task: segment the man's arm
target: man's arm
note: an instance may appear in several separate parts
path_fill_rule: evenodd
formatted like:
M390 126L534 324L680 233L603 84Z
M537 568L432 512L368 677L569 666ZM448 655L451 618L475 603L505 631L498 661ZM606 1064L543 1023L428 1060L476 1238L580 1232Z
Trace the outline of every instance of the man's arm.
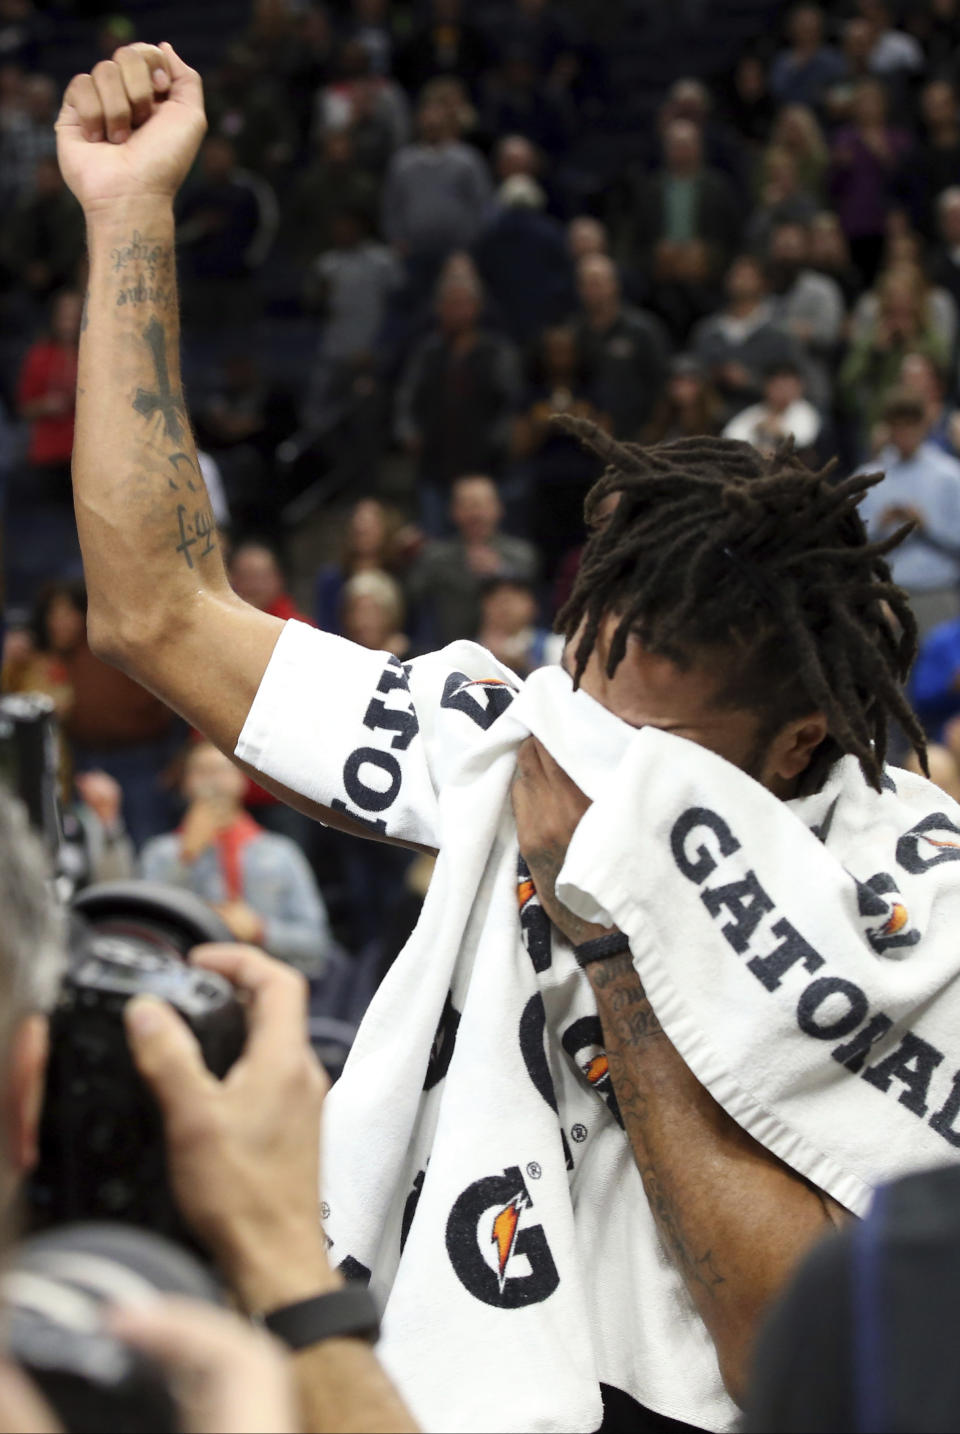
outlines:
M763 1313L811 1245L830 1229L839 1209L737 1126L692 1074L661 1029L628 953L587 968L597 1001L613 1085L630 1143L660 1235L713 1339L726 1389L737 1403L743 1399L752 1346ZM556 900L554 888L573 833L590 802L538 743L531 738L521 749L513 800L521 848L548 916L575 946L606 933L570 913Z
M200 471L181 386L172 200L205 129L200 79L169 48L130 45L70 84L57 127L62 172L85 210L90 262L89 286L80 345L74 464L75 502L89 596L89 636L93 650L137 677L231 752L281 629L280 622L244 605L231 593L217 542L215 525Z
M754 1341L764 1315L810 1247L830 1229L835 1206L736 1125L692 1074L661 1029L628 952L587 968L596 997L613 1086L630 1143L660 1235L715 1343L724 1384L734 1401L743 1404Z
M59 158L63 176L85 211L90 261L89 287L81 337L73 472L75 503L89 597L89 640L97 654L130 673L231 755L284 624L237 599L227 582L211 508L199 467L180 380L173 198L195 155L205 128L200 77L167 46L135 44L70 82L57 125ZM369 836L367 829L260 776L279 797L334 827Z

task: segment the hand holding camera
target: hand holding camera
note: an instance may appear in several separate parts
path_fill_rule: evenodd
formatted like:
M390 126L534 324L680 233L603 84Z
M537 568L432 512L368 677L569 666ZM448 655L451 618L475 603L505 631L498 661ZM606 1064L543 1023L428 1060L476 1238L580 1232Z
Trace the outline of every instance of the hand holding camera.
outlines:
M302 976L251 948L207 944L192 952L192 963L229 979L246 1000L248 1035L244 1052L221 1082L208 1070L195 1037L173 1009L152 997L138 997L127 1005L125 1016L133 1059L162 1111L171 1186L180 1211L201 1242L207 1246L248 1310L261 1311L338 1287L340 1280L330 1269L321 1228L318 1185L321 1111L328 1082L306 1038L306 987ZM299 1030L303 1040L290 1039Z

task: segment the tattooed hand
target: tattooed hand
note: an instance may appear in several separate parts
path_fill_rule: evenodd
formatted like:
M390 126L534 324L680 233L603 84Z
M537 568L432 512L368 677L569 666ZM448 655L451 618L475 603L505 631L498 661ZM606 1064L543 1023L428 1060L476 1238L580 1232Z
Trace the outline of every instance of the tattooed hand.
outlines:
M609 929L587 923L562 906L555 896L555 885L574 832L591 803L535 737L530 737L520 746L516 773L512 790L512 800L521 852L528 865L542 905L553 923L574 946L606 934Z
M136 43L117 50L112 60L100 61L90 74L75 75L67 90L57 123L58 157L64 179L87 214L146 196L172 199L193 162L206 128L200 76L183 62L168 43L158 46Z

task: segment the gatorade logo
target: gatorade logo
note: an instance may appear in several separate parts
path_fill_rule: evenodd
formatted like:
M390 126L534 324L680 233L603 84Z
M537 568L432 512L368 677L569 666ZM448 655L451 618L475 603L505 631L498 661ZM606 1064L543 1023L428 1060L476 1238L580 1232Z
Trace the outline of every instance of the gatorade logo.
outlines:
M467 1291L486 1304L508 1310L546 1301L559 1285L559 1275L542 1226L535 1223L532 1199L518 1167L509 1167L500 1175L489 1176L470 1185L455 1201L446 1224L446 1248L455 1272Z

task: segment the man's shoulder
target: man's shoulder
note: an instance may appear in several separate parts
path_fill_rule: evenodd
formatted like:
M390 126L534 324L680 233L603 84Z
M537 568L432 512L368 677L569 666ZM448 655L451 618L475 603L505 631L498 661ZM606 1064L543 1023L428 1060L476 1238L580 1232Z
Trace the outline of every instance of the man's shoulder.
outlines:
M929 472L935 473L952 482L960 478L960 461L953 457L936 444L926 441L921 446L917 455Z

